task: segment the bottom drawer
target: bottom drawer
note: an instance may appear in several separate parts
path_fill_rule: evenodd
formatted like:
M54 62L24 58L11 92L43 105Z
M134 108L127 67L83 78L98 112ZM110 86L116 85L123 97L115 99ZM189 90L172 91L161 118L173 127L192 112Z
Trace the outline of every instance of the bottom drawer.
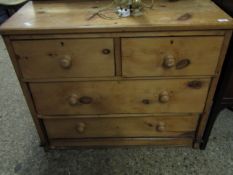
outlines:
M144 145L165 146L186 146L190 147L193 146L193 138L187 137L176 137L168 138L162 137L158 138L156 137L150 138L152 137L147 137L145 138L94 138L88 139L90 138L85 138L79 139L81 138L75 139L50 139L49 142L49 148L54 149L61 149L90 146L98 146L102 147L109 146L123 146L140 145Z
M187 116L156 116L134 117L113 117L109 118L105 117L94 118L72 118L66 119L62 118L50 119L43 119L47 132L49 139L70 138L97 138L120 137L193 137L195 132L198 120L198 115L189 115Z

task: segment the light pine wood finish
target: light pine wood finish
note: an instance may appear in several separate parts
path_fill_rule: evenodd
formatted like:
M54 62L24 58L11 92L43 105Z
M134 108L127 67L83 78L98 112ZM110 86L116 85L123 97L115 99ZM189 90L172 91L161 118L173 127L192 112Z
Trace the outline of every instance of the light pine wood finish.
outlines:
M205 107L200 119L199 125L197 129L196 138L197 142L194 142L194 147L198 148L199 146L198 140L200 142L202 138L203 132L204 134L205 126L206 126L209 115L213 102L214 93L215 93L218 81L220 77L221 70L224 62L224 60L228 47L232 35L232 31L229 31L225 33L225 38L224 43L222 46L221 54L220 56L216 70L217 74L217 77L213 78L211 82L211 86L210 87L208 96Z
M180 36L224 36L226 31L222 30L212 30L206 31L200 30L202 31L169 31L163 32L165 31L151 32L123 32L125 33L119 32L115 32L107 33L109 32L101 33L84 33L64 34L52 34L46 35L42 34L30 35L23 35L25 34L17 35L11 35L8 37L12 40L22 40L45 39L68 39L87 38L110 38L115 37L113 38L126 37L166 37L171 36L169 37Z
M25 78L37 79L42 78L54 78L77 77L94 77L113 76L115 75L114 58L114 48L113 39L55 39L53 40L40 40L18 41L14 41L13 44L24 79Z
M226 29L230 29L233 27L232 19L215 5L214 3L209 0L182 0L174 2L170 2L166 0L156 0L153 10L147 9L146 8L143 16L137 17L124 18L113 20L106 20L101 18L95 17L88 21L88 19L93 13L111 3L111 1L68 1L62 2L63 1L40 2L28 2L20 11L4 24L1 28L2 33L7 34L31 34L46 33L44 34L53 33L71 33L80 32L84 33L97 32L114 32L137 31L149 31L182 30ZM145 3L151 3L149 1Z
M48 148L64 148L82 146L89 146L146 145L158 145L191 146L198 149L205 128L219 76L233 28L233 20L209 0L182 0L174 1L160 0L156 1L153 10L146 9L143 16L124 18L113 20L106 20L96 16L90 20L87 19L99 9L106 6L110 1L78 1L59 1L29 2L4 24L0 27L0 31L4 38L7 47L42 143Z
M29 84L22 81L22 74L17 62L17 59L14 53L14 50L11 42L9 38L5 36L3 38L10 57L16 74L23 92L23 94L25 98L33 120L37 131L40 138L40 143L42 146L46 146L48 145L48 141L47 136L42 120L37 117L37 112L36 112L34 103L32 97L31 99L31 94L28 85Z
M118 36L117 38L114 38L115 54L115 75L119 77L122 75L122 67L121 52L121 40Z
M117 81L134 80L159 80L168 79L166 80L173 79L178 79L176 78L183 79L205 79L214 78L218 75L214 74L216 75L206 76L208 75L202 76L179 76L159 77L125 77L117 75L114 77L95 77L77 78L54 78L36 79L26 79L22 78L23 83L24 82L37 83L41 82L42 83L61 82L77 82L82 81L80 82L98 81Z
M57 149L55 148L63 149L81 147L85 146L86 147L91 147L96 146L100 147L109 146L124 146L147 145L151 145L156 146L154 145L161 146L167 146L165 147L172 146L182 146L191 147L194 141L190 138L156 138L152 137L154 138L102 138L82 139L51 139L50 142L49 148L52 149Z
M124 117L116 118L118 117L108 118L97 118L63 119L45 119L44 121L47 132L49 138L53 139L62 138L91 138L128 137L193 137L197 126L198 116L174 116L166 117L168 116L156 117Z
M51 115L47 116L48 115L37 115L38 118L43 119L76 119L76 118L80 119L85 118L85 119L90 118L117 118L134 117L134 118L141 117L161 117L165 116L166 117L183 116L193 116L193 115L197 116L197 114L191 113L186 114L182 113L158 113L148 114L145 113L141 114L103 114L85 115L54 115L56 116Z
M138 38L122 38L122 58L123 76L127 77L148 76L175 76L198 75L211 75L215 74L215 70L218 62L218 60L224 37L218 36L202 36L198 37L172 37Z
M202 112L206 99L209 86L209 79L175 79L171 80L147 80L115 81L106 81L102 82L98 81L89 82L57 83L31 83L30 86L33 97L39 114L46 115L79 114L100 114L123 113L160 113L169 112L176 113L174 112L183 113L198 113ZM199 82L201 86L197 87L192 87L191 84L194 83Z

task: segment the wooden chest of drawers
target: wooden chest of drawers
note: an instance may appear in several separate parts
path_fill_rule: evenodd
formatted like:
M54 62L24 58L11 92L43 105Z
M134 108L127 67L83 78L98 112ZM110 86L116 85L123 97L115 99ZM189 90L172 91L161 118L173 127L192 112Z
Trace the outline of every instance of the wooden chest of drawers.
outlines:
M233 20L211 2L199 0L170 2L162 0L155 3L155 9L146 9L143 16L107 20L96 17L89 20L88 16L101 6L109 2L29 2L1 27L2 34L31 112L43 145L50 148L62 148L79 146L126 145L170 145L199 147L208 116L219 75L232 31L233 25Z

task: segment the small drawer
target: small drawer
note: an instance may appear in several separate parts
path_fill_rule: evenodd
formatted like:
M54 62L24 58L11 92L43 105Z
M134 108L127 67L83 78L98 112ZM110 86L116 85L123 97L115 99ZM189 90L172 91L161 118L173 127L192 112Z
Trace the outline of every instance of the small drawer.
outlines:
M24 78L28 79L41 78L55 78L78 77L95 77L114 76L115 72L114 67L114 48L112 39L106 38L108 39L65 39L43 40L36 40L14 41L13 46L18 59L19 64Z
M193 137L195 132L198 120L198 116L191 116L158 116L136 117L124 117L102 118L88 118L66 119L62 118L54 119L43 119L49 137L50 139L69 138L84 138L117 137Z
M146 76L176 76L199 75L211 75L215 74L215 70L217 65L224 37L220 36L202 36L200 37L196 36L194 37L167 37L145 38L126 38L122 39L122 66L123 76L127 77Z
M202 112L206 100L210 79L166 79L162 80L145 80L111 81L74 82L41 83L30 83L30 88L38 113L42 115L58 115L93 114L112 114L116 113L120 114L135 113L166 113L170 112L175 113L197 113Z

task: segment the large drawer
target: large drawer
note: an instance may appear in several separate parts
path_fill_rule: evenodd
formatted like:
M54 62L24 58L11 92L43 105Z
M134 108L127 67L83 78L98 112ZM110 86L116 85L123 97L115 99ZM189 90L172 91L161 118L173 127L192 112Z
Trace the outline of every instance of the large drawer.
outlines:
M13 46L18 59L19 64L24 78L32 79L35 78L53 78L76 77L95 77L110 76L114 76L115 72L114 65L114 52L113 39L108 38L104 39L65 39L43 40L34 40L14 41Z
M143 117L124 117L102 118L90 118L66 119L62 118L58 119L43 119L47 132L49 139L68 138L91 138L98 137L96 138L105 137L190 137L194 136L194 135L198 120L198 116L194 116L162 116L158 117L153 116Z
M102 81L80 82L68 82L46 83L30 83L30 87L36 107L38 113L44 115L92 114L132 113L165 113L172 112L176 113L191 112L198 113L203 111L209 85L210 79L165 79L163 80L142 80Z
M215 74L215 70L217 65L224 37L222 36L197 36L193 37L166 37L144 38L122 38L122 64L123 76L127 77L144 76L170 76L205 75L211 75Z

